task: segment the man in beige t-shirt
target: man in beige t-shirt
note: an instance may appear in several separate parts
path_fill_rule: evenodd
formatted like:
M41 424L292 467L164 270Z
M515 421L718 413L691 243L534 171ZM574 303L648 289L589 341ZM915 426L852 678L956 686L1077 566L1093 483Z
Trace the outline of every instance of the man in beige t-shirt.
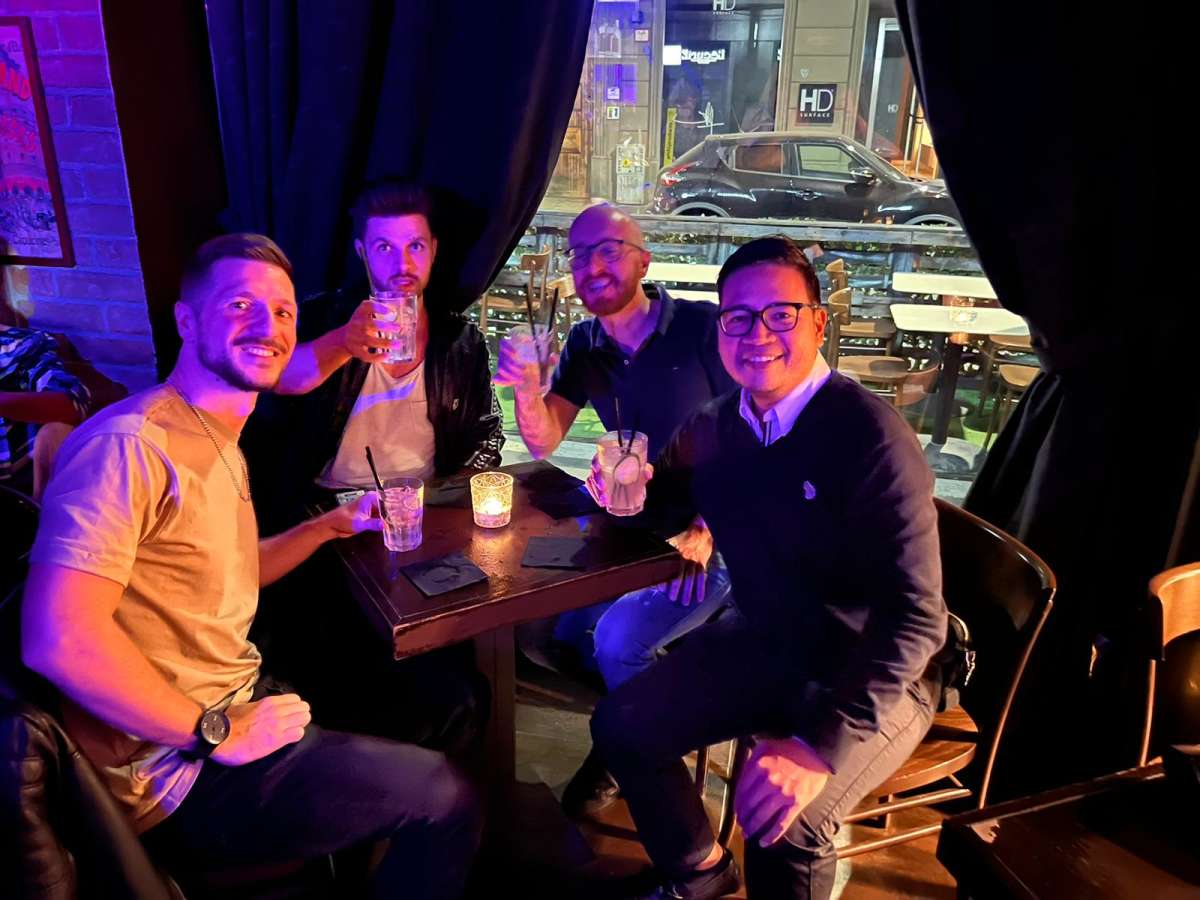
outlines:
M478 840L478 816L469 789L441 755L396 742L322 730L312 724L307 702L259 677L259 653L246 637L256 612L259 587L281 578L327 541L377 527L373 494L260 542L238 436L258 394L277 383L295 345L295 302L287 257L267 238L228 234L201 247L185 272L175 319L184 345L169 381L113 405L75 431L63 445L47 491L22 611L23 661L55 684L64 695L66 724L151 847L186 883L190 874L315 858L366 841L391 838L375 881L383 893L419 897L457 897Z

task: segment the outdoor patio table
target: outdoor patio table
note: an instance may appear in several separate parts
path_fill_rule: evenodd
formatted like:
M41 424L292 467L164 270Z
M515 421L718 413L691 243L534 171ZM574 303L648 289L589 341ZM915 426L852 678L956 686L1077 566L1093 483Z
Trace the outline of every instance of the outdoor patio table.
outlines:
M955 307L900 303L890 305L890 311L897 328L905 331L943 334L964 333L971 335L1003 334L1012 335L1029 335L1028 326L1022 318L1001 308L985 307ZM934 470L951 471L965 470L965 465L959 458L943 452L947 438L962 354L962 345L948 340L943 355L941 380L938 390L938 402L931 439L926 448L926 456Z

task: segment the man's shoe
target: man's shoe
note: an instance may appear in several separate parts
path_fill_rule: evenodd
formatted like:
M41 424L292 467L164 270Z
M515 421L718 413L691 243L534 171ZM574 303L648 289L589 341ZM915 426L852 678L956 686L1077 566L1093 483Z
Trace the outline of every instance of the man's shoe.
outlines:
M734 894L740 889L742 882L739 868L730 851L726 848L721 859L715 866L708 869L697 871L683 880L676 879L662 882L649 892L638 896L636 900L714 900Z
M578 770L568 783L562 796L562 806L567 815L573 818L594 815L615 802L619 795L619 789L615 781L592 750Z

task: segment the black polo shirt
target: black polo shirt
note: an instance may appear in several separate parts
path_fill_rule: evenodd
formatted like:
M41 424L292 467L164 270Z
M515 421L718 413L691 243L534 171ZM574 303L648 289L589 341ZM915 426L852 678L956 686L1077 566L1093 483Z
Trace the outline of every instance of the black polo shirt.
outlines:
M657 457L677 428L696 408L737 386L723 368L717 349L717 305L702 301L673 300L660 285L646 284L646 295L659 300L657 325L633 356L627 355L594 318L572 326L549 389L580 408L590 402L606 429L617 428L615 402L619 397L622 425L648 434L650 459Z

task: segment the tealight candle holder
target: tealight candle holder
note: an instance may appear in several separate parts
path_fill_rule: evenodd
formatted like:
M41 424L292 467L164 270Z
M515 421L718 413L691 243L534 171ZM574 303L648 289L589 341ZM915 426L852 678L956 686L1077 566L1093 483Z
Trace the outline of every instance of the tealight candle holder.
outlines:
M476 525L486 528L498 528L508 525L511 519L513 479L511 475L500 472L484 472L472 476L470 480L473 516Z

